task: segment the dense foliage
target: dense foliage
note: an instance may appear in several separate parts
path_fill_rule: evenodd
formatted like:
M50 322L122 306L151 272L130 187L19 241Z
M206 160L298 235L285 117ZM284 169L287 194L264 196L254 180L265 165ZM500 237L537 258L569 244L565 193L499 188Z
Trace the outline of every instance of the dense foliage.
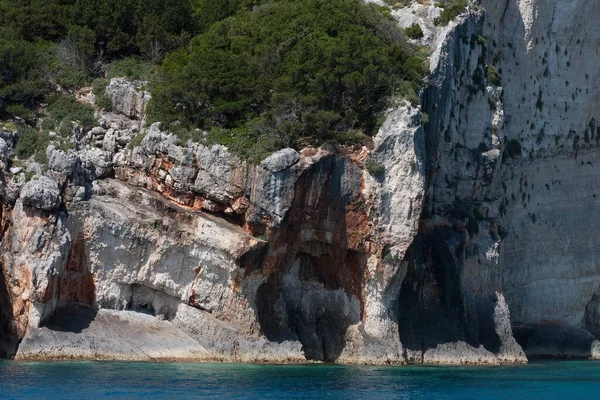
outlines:
M424 34L419 24L415 23L414 23L409 26L409 27L405 28L405 32L408 37L412 39L416 39L417 40L423 38Z
M126 76L132 79L153 78L153 100L149 106L153 118L164 122L182 138L223 143L248 157L258 156L281 147L320 143L330 140L349 144L375 131L382 111L400 98L418 101L416 94L426 72L424 51L407 43L405 34L395 26L386 7L365 4L359 0L0 0L0 120L18 116L33 124L39 116L49 119L55 130L66 131L74 114L87 115L70 98L55 107L75 107L74 113L48 118L48 112L38 113L40 103L53 103L57 86L68 91L94 82L94 90L102 106L109 107L101 86L112 76Z
M68 89L74 88L90 83L94 76L104 75L108 62L132 55L142 57L150 62L160 62L167 52L185 45L193 35L201 32L203 27L194 12L213 4L218 11L222 6L220 0L0 0L0 118L14 116L30 119L35 117L31 110L49 94L55 90L56 84Z
M404 34L375 7L366 6L361 0L281 0L264 4L249 11L241 10L236 15L213 25L209 31L194 38L188 46L169 54L160 68L149 111L154 119L184 127L211 130L209 136L221 141L230 138L235 142L243 142L243 149L250 150L256 143L265 152L284 146L296 146L301 142L318 143L349 136L358 137L356 131L372 134L378 124L378 117L395 95L414 98L426 72L425 55L406 41Z
M454 20L457 16L467 11L468 0L445 0L445 1L437 3L436 2L436 6L444 8L443 9L439 17L435 18L434 23L437 26L446 26L450 21Z

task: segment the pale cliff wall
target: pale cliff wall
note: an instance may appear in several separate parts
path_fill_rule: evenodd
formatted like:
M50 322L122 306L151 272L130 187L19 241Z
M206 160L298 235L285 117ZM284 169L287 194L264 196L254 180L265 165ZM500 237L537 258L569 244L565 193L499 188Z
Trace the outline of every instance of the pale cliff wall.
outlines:
M461 293L455 301L461 317L468 337L488 337L485 318L494 289L505 295L516 337L529 356L590 357L595 355L596 338L587 331L595 332L595 294L600 283L595 220L598 213L597 188L598 178L593 166L597 163L598 75L596 70L598 33L591 23L599 17L600 8L595 2L575 1L483 1L485 16L455 41L453 62L445 78L435 79L425 95L425 108L430 114L430 123L426 128L428 169L431 173L422 223L427 252L439 247L448 255L433 262L432 274L457 270L450 292ZM495 66L501 73L501 86L487 88L476 68L487 64Z

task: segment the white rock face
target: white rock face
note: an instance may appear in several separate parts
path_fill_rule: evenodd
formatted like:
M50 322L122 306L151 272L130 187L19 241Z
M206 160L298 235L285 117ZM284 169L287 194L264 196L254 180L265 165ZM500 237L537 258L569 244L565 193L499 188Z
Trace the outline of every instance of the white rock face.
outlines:
M151 97L148 91L138 89L146 83L144 82L131 82L124 78L113 78L106 89L106 93L112 103L112 107L115 111L119 112L132 119L141 119L145 114L145 109Z
M380 160L385 170L385 177L380 186L374 189L378 195L377 226L380 232L379 239L386 245L390 246L390 251L395 258L401 259L404 255L417 234L419 218L421 213L425 187L425 146L420 117L420 110L409 107L399 107L391 112L375 137L375 157Z
M598 33L583 21L596 18L600 10L591 1L482 1L487 11L484 22L476 12L451 31L438 52L440 63L430 79L432 85L425 93L425 109L431 120L425 131L427 160L426 170L431 174L421 224L425 231L420 245L431 250L419 251L415 256L415 267L431 271L461 269L455 277L434 285L457 293L456 283L460 282L461 300L456 304L465 310L467 331L454 333L456 337L489 337L493 325L501 343L483 343L488 348L499 348L498 358L510 361L523 358L512 337L502 326L508 327L504 313L494 312L495 324L487 320L488 311L502 304L504 295L512 324L520 326L517 337L529 356L592 357L592 341L577 333L582 328L596 332L595 296L600 283L600 265L595 250L596 227L592 222L597 213L595 188L598 184L593 165L597 162L598 72L589 66L595 62ZM562 338L574 343L563 348L549 337L547 343L524 339L522 332L545 332L544 322L554 320L567 327ZM487 87L483 68L492 64L501 74L500 87ZM431 249L447 248L446 254L432 255ZM437 306L422 305L433 315ZM427 267L432 260L444 267ZM425 288L431 283L426 279L418 282ZM416 279L409 266L408 279ZM415 298L407 291L406 299ZM454 317L445 324L451 327Z

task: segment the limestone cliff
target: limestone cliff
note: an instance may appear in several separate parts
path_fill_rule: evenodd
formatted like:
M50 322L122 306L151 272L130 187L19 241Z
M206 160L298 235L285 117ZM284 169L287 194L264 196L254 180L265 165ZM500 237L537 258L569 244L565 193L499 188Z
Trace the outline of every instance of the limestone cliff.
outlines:
M435 363L472 363L526 362L526 356L596 357L600 320L600 268L595 255L596 177L594 170L600 137L596 59L597 31L584 22L600 12L592 0L492 0L473 5L445 28L432 24L440 9L417 3L391 12L403 28L417 22L425 33L422 43L432 47L430 76L419 107L404 105L390 110L371 146L283 149L254 166L236 157L224 147L182 142L158 123L145 126L144 109L150 95L123 79L114 79L106 90L116 112L101 115L97 128L73 136L73 149L66 151L49 146L47 168L31 161L24 171L7 168L17 132L2 132L2 273L0 277L0 353L23 359L203 360L254 362ZM367 159L379 161L385 171L375 178L366 171ZM501 79L487 82L493 65Z

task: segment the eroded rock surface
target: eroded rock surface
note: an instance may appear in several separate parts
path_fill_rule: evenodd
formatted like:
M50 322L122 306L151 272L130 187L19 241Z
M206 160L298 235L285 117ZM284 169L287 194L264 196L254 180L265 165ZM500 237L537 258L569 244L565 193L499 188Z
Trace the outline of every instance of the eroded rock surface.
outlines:
M203 360L282 363L314 361L381 364L424 363L493 365L526 362L527 357L599 358L600 354L600 269L596 253L599 174L595 173L600 135L596 57L597 29L580 22L600 14L592 0L482 1L444 28L432 24L440 9L416 2L391 13L403 28L417 22L426 33L420 43L432 46L431 73L419 108L404 104L388 111L380 131L368 146L283 149L253 166L220 145L182 142L159 123L144 126L144 109L149 95L123 79L113 80L107 91L116 113L102 113L98 126L87 132L74 132L73 149L61 150L48 146L48 168L30 162L26 171L38 176L28 181L23 170L3 171L2 272L0 279L0 353L24 359L56 359ZM16 134L1 133L0 163L10 163ZM384 172L373 178L364 168L368 158L380 163ZM488 82L486 75L492 65L500 74L500 81Z

